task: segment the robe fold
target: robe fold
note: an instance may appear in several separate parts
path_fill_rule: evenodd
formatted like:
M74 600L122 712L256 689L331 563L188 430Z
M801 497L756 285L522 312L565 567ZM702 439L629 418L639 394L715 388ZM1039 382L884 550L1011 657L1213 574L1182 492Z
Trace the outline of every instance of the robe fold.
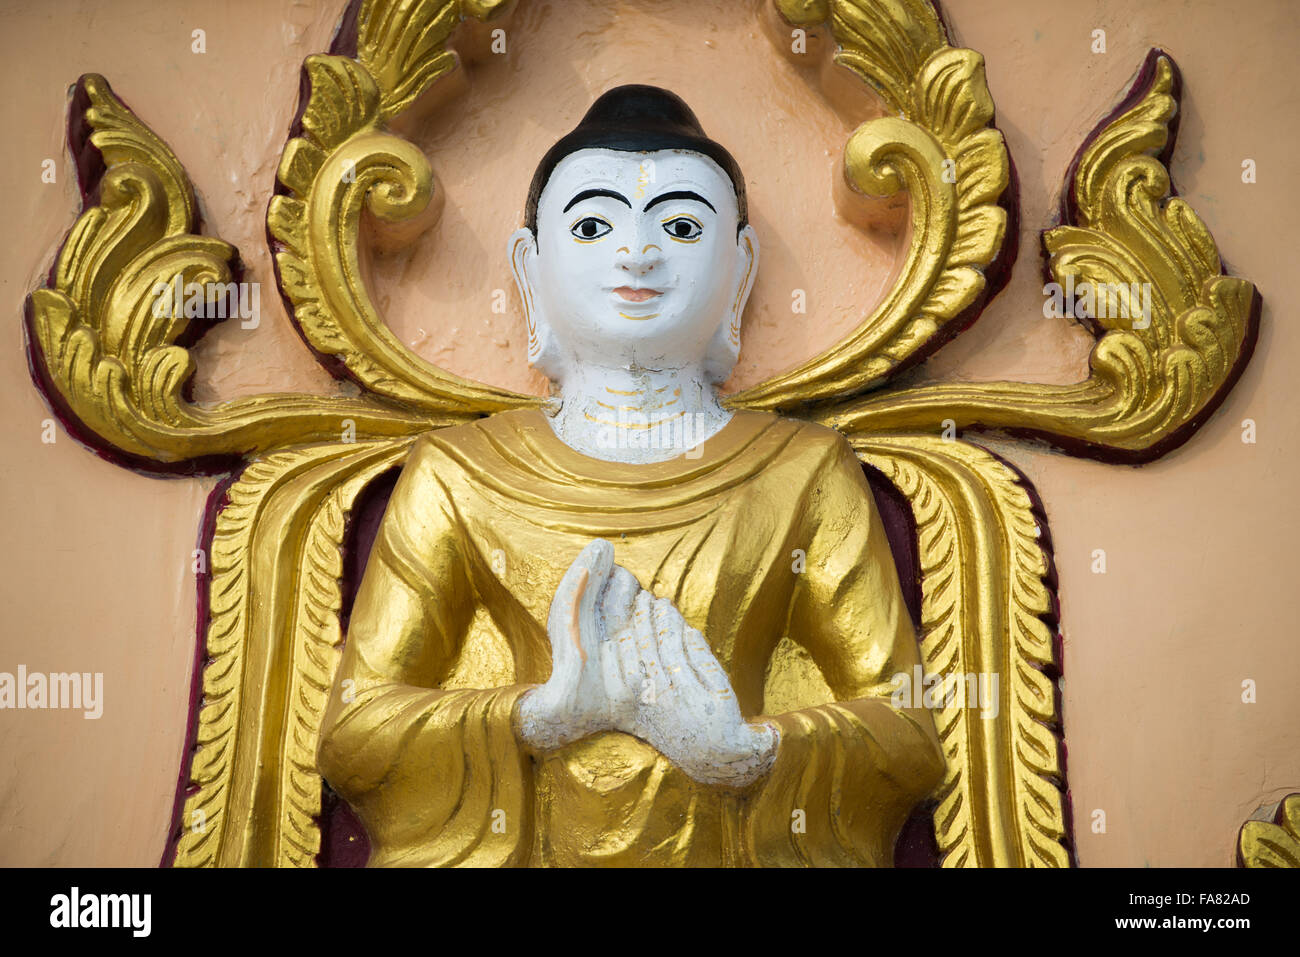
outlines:
M430 433L415 444L387 508L356 598L340 668L321 732L319 770L360 816L372 843L371 866L507 865L736 866L740 865L891 865L896 834L914 805L939 783L944 766L932 719L926 711L892 708L893 675L911 675L919 654L887 540L861 467L843 437L825 428L765 413L740 412L693 456L636 466L593 459L562 444L540 412L525 409ZM578 553L596 536L612 542L616 560L657 596L668 598L711 645L748 720L772 720L781 731L775 764L761 780L743 790L697 784L644 741L615 731L592 735L551 753L533 754L518 740L513 716L521 694L549 677L551 657L545 626L555 587Z

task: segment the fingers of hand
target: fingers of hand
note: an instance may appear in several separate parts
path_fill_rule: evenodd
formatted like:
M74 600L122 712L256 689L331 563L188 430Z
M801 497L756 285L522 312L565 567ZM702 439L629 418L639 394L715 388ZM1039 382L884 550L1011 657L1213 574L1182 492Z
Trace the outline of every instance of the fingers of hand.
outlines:
M552 603L552 613L559 607L567 610L574 603L579 584L579 580L584 571L598 593L613 569L613 549L609 542L602 539L595 539L584 548L571 564L561 580Z
M641 676L637 684L639 693L645 680L651 682L656 694L666 686L662 664L659 656L657 635L654 616L655 600L649 592L643 591L638 594L634 605L633 618L633 631Z
M623 567L615 565L606 588L601 604L603 623L603 641L600 648L601 671L607 698L614 704L616 712L621 709L621 703L634 699L636 687L632 682L629 669L634 672L639 685L639 660L635 653L635 640L631 631L635 598L640 589L637 579Z
M626 691L633 696L639 695L644 677L638 647L639 639L634 621L630 615L624 627L610 636L613 646L614 654L618 663L620 679Z
M596 538L575 559L561 580L551 604L547 627L552 646L555 671L568 671L580 668L585 653L581 639L581 620L594 621L594 608L613 567L613 548L606 540Z
M580 554L575 563L587 569L589 577L585 588L581 589L575 600L575 605L582 617L584 624L594 623L598 606L603 597L614 567L612 544L602 539L594 539Z
M630 621L636 596L641 590L639 582L631 572L619 565L614 565L602 600L602 609L609 633L622 629Z
M700 632L693 628L688 628L683 636L686 657L699 681L707 690L720 697L734 694L725 673Z
M693 673L687 660L683 640L683 633L688 627L680 614L668 599L657 599L653 606L653 617L659 658L668 686L680 689L689 677L693 680Z

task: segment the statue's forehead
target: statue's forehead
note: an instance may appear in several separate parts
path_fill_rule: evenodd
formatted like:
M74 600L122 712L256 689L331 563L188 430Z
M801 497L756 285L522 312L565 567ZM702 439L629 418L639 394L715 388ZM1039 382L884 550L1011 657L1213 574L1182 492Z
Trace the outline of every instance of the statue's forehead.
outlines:
M540 205L544 207L557 201L563 204L582 190L597 187L614 189L631 198L638 196L645 198L666 190L689 187L712 201L720 213L725 207L735 211L735 192L729 177L715 161L701 153L682 150L631 152L606 149L583 149L563 158L550 176L540 198Z

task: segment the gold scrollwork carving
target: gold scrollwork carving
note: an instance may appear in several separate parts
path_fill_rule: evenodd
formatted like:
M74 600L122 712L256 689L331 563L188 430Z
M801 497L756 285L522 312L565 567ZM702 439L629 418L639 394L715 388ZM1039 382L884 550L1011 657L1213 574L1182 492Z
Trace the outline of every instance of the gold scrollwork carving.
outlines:
M1004 266L1010 164L978 53L950 46L936 11L926 0L775 0L791 25L828 25L840 64L879 92L893 115L862 124L845 145L844 176L852 188L877 197L909 193L912 236L897 280L881 304L837 346L730 398L729 405L805 416L843 431L862 460L897 486L912 507L922 574L923 660L930 675L999 674L996 716L943 703L936 714L948 764L933 822L944 865L1069 865L1051 578L1044 520L1026 480L1009 465L973 443L937 436L941 422L1044 437L1071 451L1134 461L1154 457L1188 436L1229 389L1253 348L1260 299L1249 282L1224 275L1213 238L1187 203L1172 196L1166 164L1178 84L1173 62L1156 51L1128 102L1089 138L1072 170L1066 220L1043 238L1056 282L1150 288L1149 324L1090 319L1098 337L1085 382L1058 386L1010 382L889 388L890 379L974 318ZM465 17L488 21L508 5L500 0L360 0L344 20L356 48L307 58L308 99L279 167L280 192L267 209L279 284L303 335L318 354L338 361L363 389L360 399L267 394L204 407L188 401L190 320L156 313L158 283L229 283L238 257L229 244L199 234L193 188L171 149L118 102L102 77L84 76L71 109L89 136L71 144L104 168L44 287L30 293L27 316L32 365L50 401L99 446L146 464L174 466L214 457L234 457L238 475L215 522L202 696L174 856L176 865L314 865L319 847L320 780L314 760L321 710L338 658L342 543L347 513L369 482L400 463L416 433L541 400L452 376L410 352L386 326L366 289L358 250L363 212L393 223L414 220L431 200L429 160L388 124L458 65L447 39ZM1262 824L1242 833L1243 858L1279 838ZM1276 828L1294 839L1293 815ZM357 441L339 441L349 418Z

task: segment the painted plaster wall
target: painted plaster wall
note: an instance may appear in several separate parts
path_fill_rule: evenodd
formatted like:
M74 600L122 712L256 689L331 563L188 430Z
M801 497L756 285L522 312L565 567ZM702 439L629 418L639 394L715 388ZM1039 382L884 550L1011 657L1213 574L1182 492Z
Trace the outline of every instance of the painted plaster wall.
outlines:
M999 120L1021 177L1021 254L1009 286L974 327L928 363L921 376L1069 381L1084 375L1089 337L1060 321L1043 320L1038 235L1053 215L1066 165L1084 136L1122 93L1150 45L1167 48L1185 73L1184 113L1172 171L1179 190L1206 220L1231 271L1256 281L1266 300L1257 355L1230 398L1186 448L1142 469L1105 466L998 444L1034 481L1048 508L1060 576L1065 639L1065 716L1079 855L1085 865L1229 865L1237 827L1259 806L1300 787L1300 655L1296 655L1292 546L1300 532L1295 489L1300 408L1291 367L1300 354L1290 297L1297 103L1290 60L1300 36L1287 2L1063 2L951 0L944 10L958 42L983 52ZM301 59L326 49L344 3L277 0L47 0L41 4L0 1L0 130L6 235L0 267L0 428L0 512L5 518L0 556L0 670L104 672L104 717L91 722L76 712L0 712L0 864L153 865L161 852L184 735L195 622L192 559L203 501L217 480L144 478L101 461L61 432L52 446L40 440L47 409L29 381L20 312L77 212L74 172L63 145L67 88L82 72L103 72L119 95L174 148L194 180L209 231L235 244L262 290L259 328L220 327L197 348L199 400L273 391L337 392L292 331L274 290L262 218L296 100ZM524 1L508 25L508 53L471 64L469 91L426 118L416 134L431 155L445 201L436 227L411 249L375 260L375 295L395 330L424 356L456 372L531 391L542 384L525 366L522 322L503 247L518 222L535 161L603 89L624 82L653 82L679 91L744 166L764 255L733 387L752 383L831 344L869 310L887 286L900 242L884 209L866 233L837 218L833 190L843 140L875 107L861 96L822 97L818 75L780 55L750 3ZM1258 704L1241 703L1241 682L1258 681ZM1241 183L1242 159L1257 161L1258 183ZM806 291L808 314L791 315L793 289ZM1106 29L1107 53L1090 53L1092 30ZM1257 422L1258 443L1241 443L1243 419ZM1108 574L1091 573L1096 548L1107 550ZM41 183L41 162L55 159L57 183ZM192 30L205 29L207 53L191 52ZM1106 834L1089 829L1094 809L1106 811ZM507 312L491 311L494 290L506 290Z

